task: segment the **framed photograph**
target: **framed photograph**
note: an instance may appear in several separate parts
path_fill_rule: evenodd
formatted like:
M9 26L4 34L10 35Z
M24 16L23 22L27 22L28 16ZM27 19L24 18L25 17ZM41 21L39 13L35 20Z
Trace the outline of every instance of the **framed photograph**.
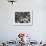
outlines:
M29 12L31 11L16 11L15 14L15 18L14 22L15 20L15 25L20 26L31 26L33 22L32 17L33 19L32 12L33 11Z

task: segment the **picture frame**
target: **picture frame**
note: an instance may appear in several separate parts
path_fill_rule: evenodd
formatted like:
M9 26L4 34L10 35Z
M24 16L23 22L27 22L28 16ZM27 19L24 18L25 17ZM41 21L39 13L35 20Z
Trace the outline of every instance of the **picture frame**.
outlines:
M15 11L14 20L14 24L17 26L32 26L33 24L33 12L31 11Z

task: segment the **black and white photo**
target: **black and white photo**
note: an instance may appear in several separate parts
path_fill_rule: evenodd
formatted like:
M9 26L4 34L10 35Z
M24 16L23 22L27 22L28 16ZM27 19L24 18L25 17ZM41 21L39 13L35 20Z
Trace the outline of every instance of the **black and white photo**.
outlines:
M32 13L28 11L24 12L15 12L15 24L18 25L32 25Z

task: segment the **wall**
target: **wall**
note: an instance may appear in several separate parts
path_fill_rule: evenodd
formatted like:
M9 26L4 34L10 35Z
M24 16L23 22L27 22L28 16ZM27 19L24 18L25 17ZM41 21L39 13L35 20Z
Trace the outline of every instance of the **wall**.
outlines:
M31 38L34 40L38 40L36 41L44 40L42 41L46 40L46 35L45 37L46 33L46 20L45 22L46 18L46 12L45 14L46 10L46 2L45 4L46 1L44 0L17 0L16 3L13 4L13 5L9 2L6 1L8 0L0 0L0 40L12 40L10 39L14 40L17 36L18 32L25 32L31 35ZM13 20L14 16L16 10L31 10L32 8L33 12L33 25L31 26L15 26L13 23L14 18Z

